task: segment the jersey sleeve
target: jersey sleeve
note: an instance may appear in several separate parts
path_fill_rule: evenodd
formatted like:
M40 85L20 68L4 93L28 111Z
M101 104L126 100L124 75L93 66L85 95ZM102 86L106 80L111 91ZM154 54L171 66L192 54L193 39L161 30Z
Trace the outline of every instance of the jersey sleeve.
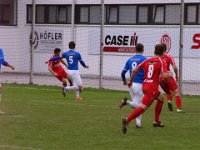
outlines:
M161 72L168 72L167 65L167 63L161 59L160 58L161 66Z
M81 61L82 59L81 55L82 54L78 53L78 60Z
M138 69L140 70L144 68L144 66L147 61L146 59L145 61L144 61L138 65Z
M128 71L130 69L129 64L129 60L128 60L125 65L123 69L124 70Z
M169 61L171 65L172 65L176 64L173 57L169 56Z

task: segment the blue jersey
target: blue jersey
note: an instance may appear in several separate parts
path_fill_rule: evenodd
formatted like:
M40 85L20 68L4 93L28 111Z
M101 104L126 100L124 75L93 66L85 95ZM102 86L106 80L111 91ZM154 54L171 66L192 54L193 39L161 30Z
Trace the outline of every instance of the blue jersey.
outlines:
M82 66L82 63L84 63L81 57L81 54L79 52L72 50L68 50L70 51L65 52L62 54L62 58L65 58L68 64L68 69L71 70L78 70L78 62L80 62Z
M7 66L6 65L9 63L4 60L4 54L2 49L0 47L0 68L1 70L1 65Z
M130 74L130 76L132 72L135 67L136 67L145 60L147 59L147 58L140 54L137 54L128 59L123 70L121 76L122 74L122 78L124 81L125 77L125 74L128 70ZM139 83L143 83L144 77L144 70L142 69L143 70L139 70L136 74L134 78L133 82Z

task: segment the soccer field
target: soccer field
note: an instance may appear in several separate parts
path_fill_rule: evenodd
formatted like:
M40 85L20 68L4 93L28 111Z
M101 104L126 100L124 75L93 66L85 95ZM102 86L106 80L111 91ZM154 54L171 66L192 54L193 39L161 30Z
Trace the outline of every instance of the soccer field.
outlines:
M200 149L200 134L200 118L199 120L200 112L200 97L196 96L183 96L183 107L186 113L169 112L166 103L165 103L161 118L162 122L166 125L164 128L152 128L154 104L143 115L143 129L136 129L134 122L130 124L126 135L123 135L121 131L121 119L133 110L128 106L121 109L117 108L117 106L122 98L125 96L129 97L129 93L125 92L108 90L88 89L84 89L82 95L84 99L83 101L74 101L74 92L68 92L65 99L61 94L60 88L55 87L28 85L4 85L4 91L0 109L6 112L4 115L0 115L0 150L130 150L185 150L195 150Z

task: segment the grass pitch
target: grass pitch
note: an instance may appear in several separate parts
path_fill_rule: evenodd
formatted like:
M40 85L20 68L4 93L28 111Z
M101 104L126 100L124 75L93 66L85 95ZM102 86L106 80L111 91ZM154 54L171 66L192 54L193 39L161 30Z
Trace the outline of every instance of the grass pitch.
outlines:
M85 89L82 95L84 99L83 101L78 101L74 100L75 92L68 92L66 98L63 98L60 91L60 88L55 87L28 85L4 85L4 91L0 108L1 110L6 112L6 114L0 116L0 150L161 150L189 150L187 149L194 150L200 149L200 117L200 97L196 96L183 96L183 107L186 113L179 114L175 112L169 112L165 103L161 118L162 122L166 125L164 128L153 128L152 124L154 116L153 113L155 103L143 114L143 124L144 128L136 130L134 122L130 123L127 134L123 135L121 131L121 119L130 113L132 109L128 106L120 109L116 107L124 96L130 97L129 96L128 92L115 91L109 90Z

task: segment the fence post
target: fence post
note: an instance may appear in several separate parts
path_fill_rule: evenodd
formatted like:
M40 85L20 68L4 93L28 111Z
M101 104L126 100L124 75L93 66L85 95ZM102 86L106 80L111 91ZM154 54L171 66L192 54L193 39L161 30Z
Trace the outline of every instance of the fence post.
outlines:
M30 58L30 76L29 83L32 84L33 84L33 67L34 61L33 63L34 59L34 52L33 54L34 48L34 41L35 35L34 37L35 33L35 19L36 5L36 0L32 0L32 29L31 34L32 32L31 36L32 35L31 39L31 43Z
M182 70L183 64L183 36L184 20L184 0L181 0L181 13L180 28L180 36L179 51L179 90L180 94L183 94L182 88L183 80L182 78L183 74L183 68Z
M100 61L99 68L100 66L100 71L99 76L100 74L99 83L99 88L103 88L102 82L103 80L103 45L104 41L103 43L104 39L104 0L101 0L101 19L100 34Z
M74 41L75 41L75 18L74 20L75 14L75 0L72 0L72 9L71 13L72 11L71 18L71 40Z

